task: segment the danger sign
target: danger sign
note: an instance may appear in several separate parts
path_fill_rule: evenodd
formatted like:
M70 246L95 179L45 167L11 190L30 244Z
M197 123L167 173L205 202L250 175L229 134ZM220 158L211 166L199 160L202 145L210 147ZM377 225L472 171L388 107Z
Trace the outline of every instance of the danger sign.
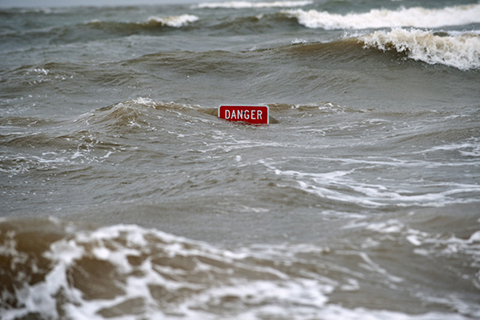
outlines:
M241 121L254 124L269 124L269 110L268 106L253 106L221 105L218 110L218 117L230 121Z

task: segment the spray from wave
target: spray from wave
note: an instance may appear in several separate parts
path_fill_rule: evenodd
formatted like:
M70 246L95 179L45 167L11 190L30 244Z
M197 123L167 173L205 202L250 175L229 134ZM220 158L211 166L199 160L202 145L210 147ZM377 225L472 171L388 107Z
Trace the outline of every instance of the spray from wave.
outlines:
M472 5L446 7L441 9L426 9L421 7L405 8L401 8L397 10L377 9L373 9L365 13L352 13L344 15L330 13L323 11L312 10L306 11L301 9L291 10L285 10L281 12L288 17L297 19L300 24L308 28L320 28L328 30L339 29L358 29L398 27L435 28L435 27L461 25L473 23L480 23L480 4Z
M359 37L359 41L364 42L364 48L375 48L384 51L392 50L403 53L406 53L409 58L431 64L441 64L457 68L461 70L477 69L480 68L480 37L478 34L468 33L463 34L442 36L427 31L415 30L395 29L391 31L379 31Z

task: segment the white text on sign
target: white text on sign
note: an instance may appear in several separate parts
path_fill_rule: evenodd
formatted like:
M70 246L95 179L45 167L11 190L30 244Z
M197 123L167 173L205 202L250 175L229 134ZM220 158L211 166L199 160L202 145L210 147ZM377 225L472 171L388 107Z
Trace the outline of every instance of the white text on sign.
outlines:
M260 110L236 110L229 111L231 110L225 110L225 119L230 120L230 119L241 120L262 120L263 118L263 112Z
M269 124L269 110L268 106L246 106L230 105L228 106L220 106L219 109L218 116L223 119L230 121L241 121L254 124Z

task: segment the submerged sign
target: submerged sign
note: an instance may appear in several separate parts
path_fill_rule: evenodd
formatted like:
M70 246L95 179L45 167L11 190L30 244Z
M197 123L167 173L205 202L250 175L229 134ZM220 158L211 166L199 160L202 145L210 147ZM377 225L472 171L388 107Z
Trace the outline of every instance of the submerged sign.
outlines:
M249 123L254 124L269 124L269 106L259 106L225 105L221 105L218 110L218 117L230 121L240 121Z

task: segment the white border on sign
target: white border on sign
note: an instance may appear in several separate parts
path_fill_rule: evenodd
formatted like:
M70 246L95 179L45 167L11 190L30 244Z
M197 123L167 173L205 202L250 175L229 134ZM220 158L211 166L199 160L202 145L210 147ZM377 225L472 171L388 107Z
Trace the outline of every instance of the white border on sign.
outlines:
M243 107L250 108L263 107L267 108L267 123L265 124L269 124L270 113L269 106L267 105L254 105L236 104L231 104L225 105L227 104L223 104L218 107L218 116L220 119L220 108L223 107Z

